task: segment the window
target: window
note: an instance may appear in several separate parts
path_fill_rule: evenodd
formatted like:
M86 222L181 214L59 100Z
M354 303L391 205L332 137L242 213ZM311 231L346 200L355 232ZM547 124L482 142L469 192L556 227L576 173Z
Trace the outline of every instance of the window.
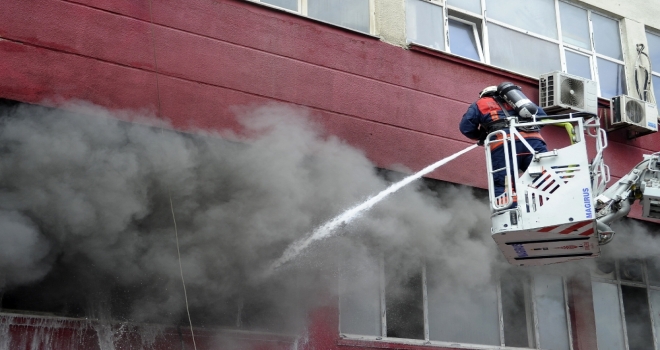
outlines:
M657 104L656 99L660 94L660 35L655 32L646 31L646 33L648 46L646 51L650 57L652 74L651 78L652 80L653 96L648 100ZM643 85L643 82L640 82L640 85Z
M448 26L450 41L450 52L468 58L479 61L483 61L483 56L479 37L477 29L474 23L453 17L448 18Z
M366 33L371 33L371 26L372 2L369 0L249 0L274 6L329 23L343 27Z
M535 77L547 72L561 69L559 45L549 41L541 40L537 38L503 26L492 23L488 25L488 35L490 51L490 64Z
M293 11L298 11L298 0L261 0L261 2L269 4L286 9Z
M445 46L444 23L444 12L443 7L434 3L418 0L410 0L406 2L406 28L408 41L439 50L444 50Z
M647 260L630 259L617 261L601 261L592 273L592 285L594 308L596 318L597 340L599 348L640 350L645 349L660 349L660 345L654 340L659 331L660 315L660 260L654 259Z
M443 265L438 262L428 261L415 267L408 263L404 269L398 261L411 261L412 258L387 256L365 258L366 254L361 258L344 259L340 275L340 332L347 339L383 340L389 342L404 342L417 341L438 346L449 346L457 344L474 344L499 347L503 346L542 349L570 350L570 326L564 281L562 277L549 275L529 275L518 272L505 273L498 282L483 286L468 286L447 277L443 272Z
M618 22L612 19L593 13L591 13L591 18L593 29L593 45L596 52L600 90L601 96L609 98L617 95L626 94L625 72L624 68Z
M564 1L554 0L446 0L446 8L432 0L407 0L407 41L444 51L534 77L556 70L598 81L599 95L606 98L627 93L619 21ZM660 71L653 76L660 87ZM660 42L657 42L658 52L655 56L660 56Z

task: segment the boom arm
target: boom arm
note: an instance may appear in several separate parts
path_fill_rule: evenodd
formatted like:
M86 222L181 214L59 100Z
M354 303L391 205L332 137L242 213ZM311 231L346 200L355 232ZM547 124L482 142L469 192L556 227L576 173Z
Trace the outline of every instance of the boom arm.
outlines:
M614 235L614 231L608 226L613 222L629 214L632 205L638 198L643 206L643 217L660 219L660 165L658 162L660 153L656 153L651 155L644 155L644 160L635 166L629 173L624 176L609 188L595 198L595 204L597 224L600 245L610 243Z

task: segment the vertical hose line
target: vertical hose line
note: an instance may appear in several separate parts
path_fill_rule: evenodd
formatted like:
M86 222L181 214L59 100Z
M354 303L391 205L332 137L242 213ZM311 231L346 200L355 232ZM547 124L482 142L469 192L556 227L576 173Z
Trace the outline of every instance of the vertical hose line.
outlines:
M643 44L637 44L636 48L638 55L635 64L635 71L634 75L636 88L638 95L640 99L646 102L651 102L649 99L650 95L651 79L651 70L652 72L651 62L649 56L643 51L645 47ZM641 91L640 88L638 74L640 68L644 73L644 80L643 85ZM642 55L645 56L648 63L648 69L643 65L642 60Z
M197 350L193 328L191 319L187 294L181 260L180 247L178 236L178 232L171 193L171 191L168 185L168 194L170 207L172 216L177 249L177 253L181 279L184 293L184 297L187 315L194 349ZM156 79L157 97L157 117L161 120L161 103L159 83L159 75L156 56L155 45L155 39L152 6L152 0L149 0L150 24L150 28L152 43L152 47L154 66ZM160 129L161 136L164 136L163 131L164 127L162 123Z

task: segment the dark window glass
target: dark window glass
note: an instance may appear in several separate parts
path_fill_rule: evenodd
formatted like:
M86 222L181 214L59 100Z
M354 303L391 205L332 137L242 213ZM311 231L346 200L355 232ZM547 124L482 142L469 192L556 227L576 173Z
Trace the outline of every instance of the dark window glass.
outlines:
M502 307L503 311L504 331L504 341L506 346L513 347L534 347L533 330L533 321L531 317L529 296L525 289L525 285L529 280L523 276L515 275L507 275L502 277L501 282Z
M405 338L414 339L424 339L423 293L422 282L421 266L417 269L410 270L410 269L401 270L395 260L386 259L385 263L386 281L385 295L387 332L387 337Z
M654 344L651 326L649 307L647 296L647 289L635 287L621 285L625 316L625 320L629 346L629 350L646 350L654 348Z

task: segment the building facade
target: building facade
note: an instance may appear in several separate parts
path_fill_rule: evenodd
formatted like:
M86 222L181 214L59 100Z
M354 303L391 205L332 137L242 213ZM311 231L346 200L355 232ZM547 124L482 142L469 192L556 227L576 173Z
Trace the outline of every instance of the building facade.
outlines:
M473 144L457 128L461 116L483 87L509 81L519 85L532 100L538 101L540 74L557 70L597 82L598 114L607 120L612 97L624 94L634 97L660 95L660 3L644 1L484 0L192 0L188 1L26 0L0 3L0 99L57 108L72 100L83 101L112 110L134 110L169 120L177 130L242 131L234 113L237 106L281 104L304 108L324 130L363 152L377 168L417 170ZM660 263L650 256L620 256L563 274L559 271L507 271L487 286L469 286L443 279L443 266L425 260L403 280L391 277L387 255L377 251L372 257L338 265L338 295L330 292L325 303L308 312L306 334L290 336L252 332L248 329L223 330L221 337L233 340L233 348L364 349L485 349L520 348L565 350L602 349L660 349ZM6 313L2 315L6 348L103 348L106 339L116 348L140 348L143 344L117 323L101 329L95 322ZM625 129L611 131L605 155L613 183L633 168L646 154L660 151L658 133L630 139ZM442 167L428 175L428 179L483 189L487 187L484 153L472 150L456 165ZM186 327L169 330L149 347L165 349L194 346ZM547 128L543 133L549 145L561 144L566 132L559 128ZM641 211L637 206L630 215L633 226L655 231L654 223L641 223ZM652 62L647 77L639 69L639 43ZM204 340L218 336L200 332L198 347L214 348L218 343ZM644 91L644 78L652 81L650 91Z

